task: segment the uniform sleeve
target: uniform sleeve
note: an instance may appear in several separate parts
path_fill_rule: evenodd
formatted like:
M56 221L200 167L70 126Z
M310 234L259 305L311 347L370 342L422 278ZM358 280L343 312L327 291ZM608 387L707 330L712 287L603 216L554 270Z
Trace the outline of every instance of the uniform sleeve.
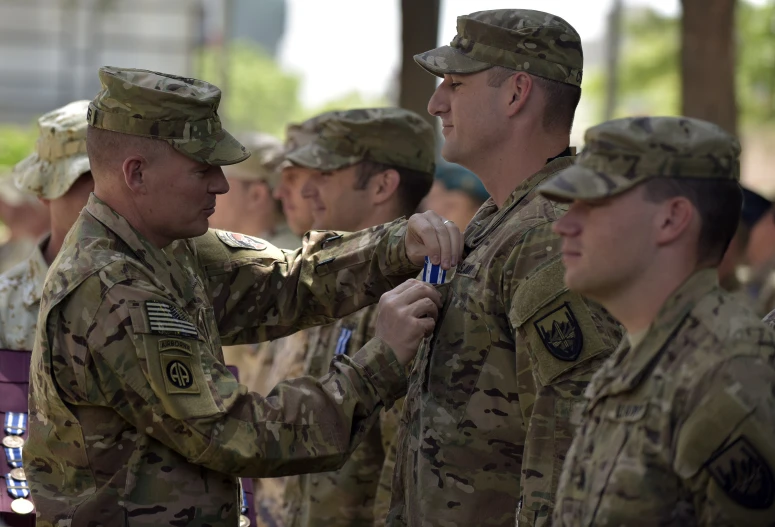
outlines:
M698 381L697 387L689 397L685 414L676 418L679 423L676 431L673 468L692 495L699 525L712 526L771 526L775 518L775 396L775 370L759 356L747 356L731 359Z
M326 324L378 301L381 295L405 280L416 275L419 268L411 263L406 255L404 240L406 220L397 221L354 233L312 232L305 237L302 248L295 251L283 251L257 239L214 230L195 240L194 247L210 293L220 334L225 345L278 338L309 326Z
M333 470L341 465L375 421L382 406L390 406L406 389L405 374L392 353L367 348L353 357L338 357L330 374L320 379L304 377L278 384L266 397L247 391L217 359L213 344L196 329L188 330L185 321L174 322L178 335L169 335L151 312L166 300L150 283L135 280L113 285L105 293L92 322L84 333L91 376L79 382L79 391L91 404L107 404L140 431L146 433L182 455L190 462L221 472L246 477L278 476L295 473ZM70 297L68 319L78 320L78 291ZM65 337L63 346L78 346Z
M521 474L521 494L522 504L519 515L519 526L547 525L551 518L562 464L573 437L574 427L570 419L574 407L582 403L582 395L593 374L613 351L621 338L621 328L603 309L567 289L564 283L564 267L560 258L560 240L551 230L551 225L547 224L527 233L507 264L511 280L506 285L508 316L515 340L518 390L524 419L528 427Z

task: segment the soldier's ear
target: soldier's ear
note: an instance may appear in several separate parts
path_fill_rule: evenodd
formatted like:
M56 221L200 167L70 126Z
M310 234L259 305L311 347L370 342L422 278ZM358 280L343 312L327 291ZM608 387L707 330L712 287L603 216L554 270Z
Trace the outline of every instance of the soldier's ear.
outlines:
M507 79L504 84L505 88L503 95L507 100L506 112L509 118L521 112L530 97L534 87L533 79L530 75L524 72L518 72Z
M669 245L689 235L691 230L699 230L699 218L696 209L689 199L682 196L678 196L664 200L655 218L656 224L656 240L658 245L662 246Z
M144 157L137 155L126 157L122 164L122 170L125 183L130 190L134 193L143 194L147 194L147 185L145 179L144 169L147 164Z
M389 200L395 195L400 184L400 175L397 170L391 168L374 175L369 182L369 188L373 205L381 204Z

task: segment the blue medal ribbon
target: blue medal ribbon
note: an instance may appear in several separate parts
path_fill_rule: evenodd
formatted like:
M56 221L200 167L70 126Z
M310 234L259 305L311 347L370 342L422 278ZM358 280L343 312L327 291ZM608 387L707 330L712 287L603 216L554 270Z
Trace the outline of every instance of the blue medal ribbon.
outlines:
M5 477L7 485L7 488L9 495L16 499L21 498L28 498L30 494L29 486L27 481L21 481L13 479L10 474L6 474Z
M5 418L5 432L12 435L23 435L27 427L27 413L21 413L7 412Z

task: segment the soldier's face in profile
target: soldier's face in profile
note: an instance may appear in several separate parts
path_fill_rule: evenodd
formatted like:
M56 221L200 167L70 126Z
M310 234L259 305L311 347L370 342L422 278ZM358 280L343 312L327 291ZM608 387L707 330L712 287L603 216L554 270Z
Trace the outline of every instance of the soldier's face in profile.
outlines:
M199 236L207 231L209 224L209 217L215 212L216 196L229 191L229 186L221 167L197 162L170 148L164 153L151 158L144 169L143 177L146 188L144 195L137 196L137 206L145 209L140 211L151 229L159 235L173 240Z
M487 86L488 72L486 71L465 75L445 75L443 82L439 85L430 100L428 106L429 113L440 118L444 137L442 155L445 160L467 166L479 156L487 156L494 146L502 143L504 135L502 130L507 121L502 110L504 99L504 89L508 88L508 83L500 87Z
M650 266L657 248L655 237L655 218L660 205L646 201L642 187L637 187L615 197L591 201L574 201L566 214L554 223L553 230L562 237L562 257L565 268L565 283L570 289L602 302L616 295L629 286Z
M298 235L302 235L311 229L313 220L310 206L302 196L302 189L311 176L316 171L303 167L294 165L283 168L280 181L274 191L274 197L281 201L284 215L291 231Z

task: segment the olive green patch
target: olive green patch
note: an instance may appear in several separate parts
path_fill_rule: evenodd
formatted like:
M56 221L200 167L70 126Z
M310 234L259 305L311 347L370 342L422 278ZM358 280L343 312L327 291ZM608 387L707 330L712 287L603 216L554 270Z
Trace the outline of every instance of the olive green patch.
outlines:
M167 394L200 394L200 389L194 376L190 357L179 356L175 355L163 354L161 357L161 363Z

